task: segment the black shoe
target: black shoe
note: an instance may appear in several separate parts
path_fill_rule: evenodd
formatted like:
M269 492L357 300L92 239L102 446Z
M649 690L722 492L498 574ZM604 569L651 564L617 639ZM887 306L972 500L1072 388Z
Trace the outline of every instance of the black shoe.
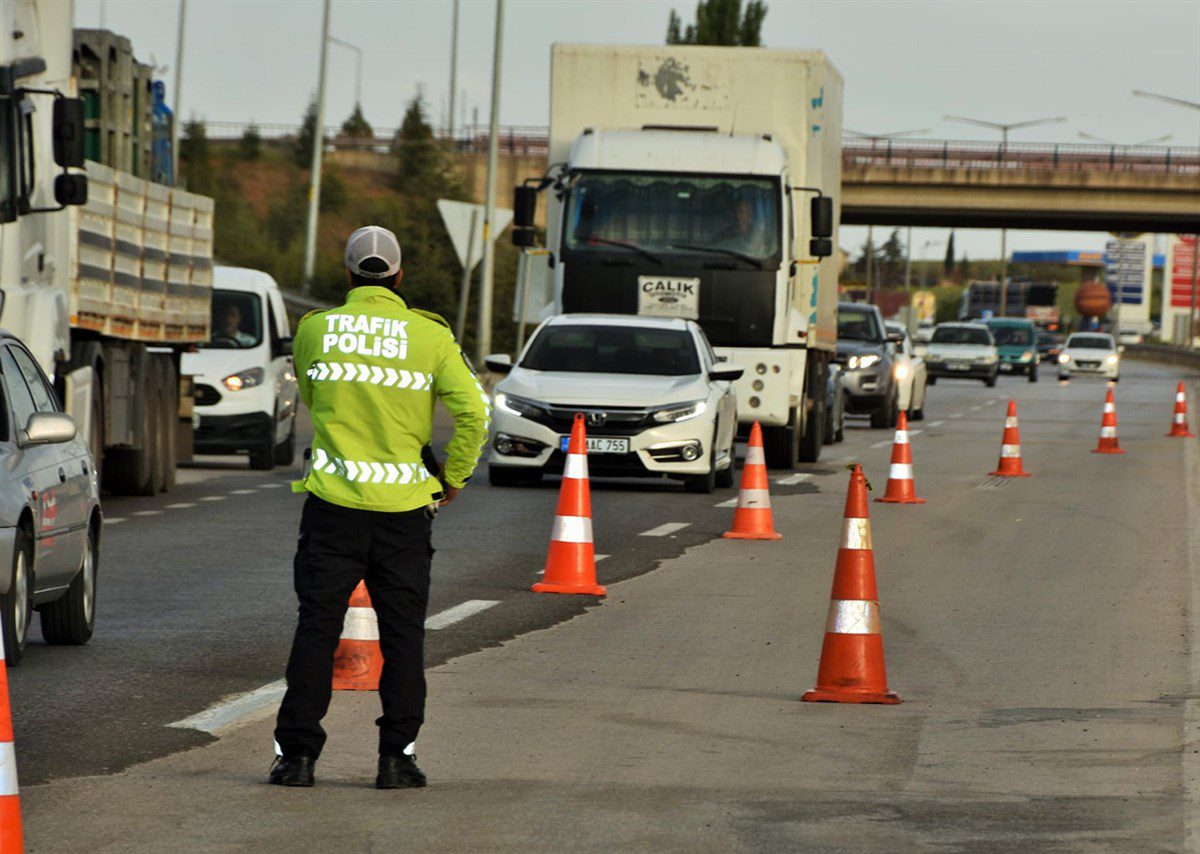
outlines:
M398 756L388 755L379 756L378 772L375 784L376 789L419 788L427 786L427 777L415 763L415 756L402 754Z
M268 780L269 784L293 787L312 787L315 783L315 761L310 755L302 754L287 758L278 755L269 772Z

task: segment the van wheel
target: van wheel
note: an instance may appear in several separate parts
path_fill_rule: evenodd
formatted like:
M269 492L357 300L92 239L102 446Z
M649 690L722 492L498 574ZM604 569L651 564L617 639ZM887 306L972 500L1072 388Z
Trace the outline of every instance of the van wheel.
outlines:
M293 416L290 429L287 437L284 442L275 447L274 458L274 464L281 466L290 466L294 463L296 444L296 431L295 416Z
M42 636L48 644L61 645L81 645L87 643L94 631L95 617L97 554L94 531L89 529L85 551L79 571L71 583L66 593L56 601L43 605L40 609Z
M251 450L249 454L249 466L251 470L268 471L274 467L275 453L274 433L273 428L270 427L257 448Z
M33 584L31 576L33 552L32 539L23 527L17 528L8 592L0 597L0 630L3 634L4 652L8 667L20 665L25 649L31 612L32 588Z

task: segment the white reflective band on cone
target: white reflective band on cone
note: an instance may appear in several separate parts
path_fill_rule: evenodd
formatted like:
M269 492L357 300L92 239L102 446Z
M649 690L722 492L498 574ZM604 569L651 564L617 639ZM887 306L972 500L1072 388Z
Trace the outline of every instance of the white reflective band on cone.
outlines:
M10 742L0 742L0 796L17 796L19 792L14 744Z
M577 454L568 454L564 465L563 478L580 479L588 479L588 472L587 459L585 455Z
M1015 445L1003 444L1001 451L1001 458L1020 458L1020 445Z
M1174 423L1179 424L1185 423L1185 417L1184 413L1180 412L1175 414L1174 419Z
M860 550L873 548L870 522L868 518L845 518L842 535L841 548Z
M1104 404L1103 413L1111 413L1115 412L1115 404L1107 402Z
M765 458L763 448L752 446L747 448L744 465L750 465L754 464L761 465L765 465Z
M896 480L913 480L913 469L911 464L906 464L892 463L889 469L889 479Z
M1017 428L1018 426L1018 418L1014 416L1010 417L1006 417L1004 425L1006 429Z
M343 640L378 641L379 637L378 623L374 609L370 607L350 607L347 612L341 637Z
M737 508L758 509L770 509L771 505L769 491L764 489L744 489L739 492L737 504Z
M909 444L908 432L907 430L896 430L895 435L894 444Z
M1101 438L1115 438L1117 434L1115 428L1111 426L1102 426L1100 433Z
M1178 392L1175 399L1177 403L1182 403L1186 402L1185 393L1183 392Z
M881 630L879 607L876 601L856 600L839 600L835 599L830 602L825 632L843 634L879 634Z
M586 517L568 516L556 516L552 531L551 539L555 541L577 543L593 543L592 520Z

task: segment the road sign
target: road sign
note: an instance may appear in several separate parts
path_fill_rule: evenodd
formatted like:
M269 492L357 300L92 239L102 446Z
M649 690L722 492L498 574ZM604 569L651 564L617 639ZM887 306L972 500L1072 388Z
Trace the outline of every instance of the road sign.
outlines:
M1148 246L1142 240L1121 239L1107 241L1105 257L1105 280L1115 304L1119 296L1122 305L1140 305L1145 301L1147 290L1146 283Z
M483 228L484 206L463 202L444 199L438 199L437 207L453 244L461 265L468 270L474 269L481 259L483 252ZM495 208L491 237L493 241L508 227L513 217L513 210Z

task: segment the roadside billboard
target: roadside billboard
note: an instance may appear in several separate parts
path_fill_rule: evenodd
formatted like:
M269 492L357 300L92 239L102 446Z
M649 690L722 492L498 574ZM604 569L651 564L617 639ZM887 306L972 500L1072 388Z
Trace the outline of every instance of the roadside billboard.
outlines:
M1163 339L1183 344L1187 339L1186 318L1191 307L1196 245L1196 237L1192 235L1169 235L1163 278L1163 301L1161 327Z

